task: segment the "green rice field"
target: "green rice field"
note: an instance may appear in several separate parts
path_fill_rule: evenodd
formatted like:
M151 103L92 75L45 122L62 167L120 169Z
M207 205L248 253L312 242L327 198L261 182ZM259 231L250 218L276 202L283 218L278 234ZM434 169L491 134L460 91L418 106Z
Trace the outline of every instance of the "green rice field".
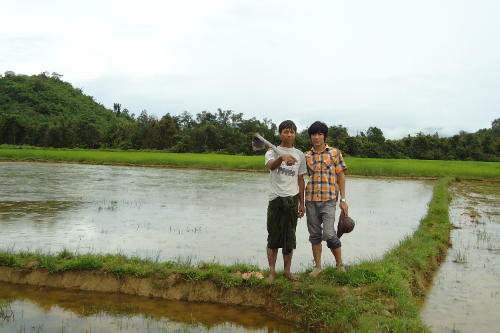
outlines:
M21 161L68 162L75 163L148 166L194 168L228 170L267 171L263 156L244 156L209 154L197 154L187 153L183 154L171 153L165 153L157 151L121 151L87 150L38 149L0 145L0 160ZM463 179L477 179L500 180L500 162L450 161L442 161L399 159L374 159L347 157L345 159L348 168L347 175L394 177L438 178L448 176Z

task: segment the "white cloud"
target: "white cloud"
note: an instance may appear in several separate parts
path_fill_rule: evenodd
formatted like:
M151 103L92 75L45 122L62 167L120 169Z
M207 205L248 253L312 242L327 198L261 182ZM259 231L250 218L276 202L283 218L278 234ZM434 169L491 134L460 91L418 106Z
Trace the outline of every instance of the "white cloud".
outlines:
M500 101L496 93L500 87L499 73L500 44L497 34L500 24L497 18L500 3L495 1L426 1L412 2L390 1L320 1L307 3L300 1L144 1L129 4L117 1L89 1L81 3L50 0L13 2L3 6L4 14L0 23L0 71L12 70L17 73L36 74L48 70L64 74L64 78L108 107L118 102L137 114L144 109L161 117L164 113L179 114L185 110L195 114L203 110L230 109L243 113L246 118L269 118L278 123L283 119L294 119L302 129L317 119L347 127L351 135L375 125L383 130L387 138L400 138L409 134L437 130L442 135L452 135L461 130L472 132L491 125L492 120L499 117Z

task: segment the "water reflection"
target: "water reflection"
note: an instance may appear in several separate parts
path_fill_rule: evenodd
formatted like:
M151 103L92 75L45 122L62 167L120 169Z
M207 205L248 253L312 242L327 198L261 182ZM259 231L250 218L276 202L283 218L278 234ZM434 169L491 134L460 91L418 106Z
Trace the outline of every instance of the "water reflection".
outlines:
M292 332L297 329L291 324L273 317L262 311L251 308L233 307L217 304L170 301L113 293L102 293L65 290L10 284L0 282L0 300L10 300L0 304L0 329L1 333L20 332L156 332Z
M119 253L163 260L181 259L194 262L215 260L225 265L243 261L266 269L266 214L268 198L269 175L261 173L125 167L70 164L16 163L0 162L0 243L16 250L34 250L57 252L65 249L82 252ZM390 180L347 177L347 196L350 214L358 224L353 232L342 237L344 262L348 264L364 259L379 257L418 227L419 220L425 215L432 193L432 183L408 180ZM291 270L300 271L312 266L312 258L305 218L298 221L297 244ZM332 255L324 251L323 262L327 264L333 261ZM6 209L13 204L29 208L22 213L17 209ZM282 261L278 260L278 269L282 269ZM45 213L39 210L44 207Z

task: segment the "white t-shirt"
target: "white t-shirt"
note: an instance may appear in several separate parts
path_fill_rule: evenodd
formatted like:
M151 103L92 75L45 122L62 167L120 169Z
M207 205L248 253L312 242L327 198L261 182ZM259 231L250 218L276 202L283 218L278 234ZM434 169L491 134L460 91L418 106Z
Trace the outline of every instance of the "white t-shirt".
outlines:
M283 154L289 154L295 157L299 161L291 166L289 166L284 162L275 170L270 170L271 183L269 195L269 201L273 200L278 197L283 197L294 196L299 193L298 176L307 173L307 169L304 154L299 150L295 148L288 148L279 146L279 148ZM279 157L274 151L270 150L265 153L265 163L266 165L271 161Z

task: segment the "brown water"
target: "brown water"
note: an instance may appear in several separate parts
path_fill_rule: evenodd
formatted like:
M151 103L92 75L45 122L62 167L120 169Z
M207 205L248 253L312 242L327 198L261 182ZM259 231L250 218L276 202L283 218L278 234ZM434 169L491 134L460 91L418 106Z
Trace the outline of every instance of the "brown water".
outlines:
M217 261L224 264L242 262L257 265L263 269L267 268L266 247L266 214L268 199L269 175L265 173L254 173L148 168L120 167L68 164L18 163L5 162L0 164L0 243L3 249L38 251L55 253L64 249L75 252L120 253L160 260L180 260L194 263L202 261ZM432 195L432 182L357 178L347 176L346 189L350 215L357 223L354 231L341 237L344 263L351 264L364 259L378 258L417 228L420 220L427 212L427 205ZM292 271L300 271L312 267L312 257L305 217L297 227L297 248L294 252ZM73 312L65 312L56 301L47 315L43 314L44 320L58 322L73 319ZM13 303L20 302L20 311L34 318L40 318L43 312L36 303L20 299ZM113 316L109 318L101 313L95 317L78 317L80 321L93 325L97 322L112 326ZM227 322L212 332L246 332L227 318ZM333 256L325 250L322 258L325 264L333 263ZM148 315L136 314L138 321L147 321ZM150 315L164 318L155 309ZM70 328L83 326L72 321ZM197 332L198 327L190 327L189 331ZM282 260L278 260L278 269L282 269Z
M432 327L433 332L451 333L478 332L500 332L500 320L499 312L500 306L500 195L474 193L475 189L460 183L454 185L454 196L450 206L450 220L456 228L451 232L451 240L452 246L448 251L446 260L441 266L439 271L434 278L433 284L421 313L424 322Z
M0 309L0 333L17 332L155 332L292 332L298 328L283 320L278 319L262 311L245 307L232 307L218 304L171 301L113 293L103 293L43 288L32 286L8 284L0 281L0 300L10 300Z

